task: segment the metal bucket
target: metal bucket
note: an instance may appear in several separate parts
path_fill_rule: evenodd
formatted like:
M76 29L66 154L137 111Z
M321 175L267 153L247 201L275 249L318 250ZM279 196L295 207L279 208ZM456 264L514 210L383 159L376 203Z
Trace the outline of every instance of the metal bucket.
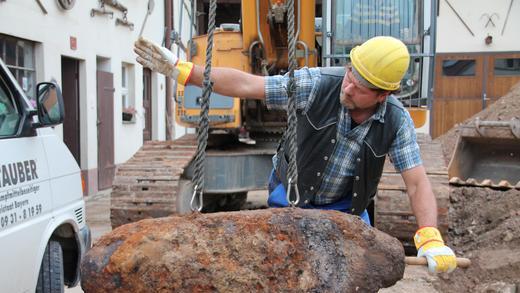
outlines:
M460 135L453 155L448 168L448 174L450 178L450 183L457 185L467 185L497 188L516 188L520 189L520 120L516 118L509 121L481 121L477 118L474 124L461 126Z

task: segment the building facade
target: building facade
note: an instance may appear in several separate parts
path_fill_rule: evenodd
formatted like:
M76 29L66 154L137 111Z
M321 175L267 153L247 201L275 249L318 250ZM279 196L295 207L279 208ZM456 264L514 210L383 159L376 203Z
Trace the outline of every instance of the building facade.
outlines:
M146 140L166 140L167 127L166 94L172 96L173 90L166 90L173 85L161 75L145 69L136 62L133 46L141 31L143 36L160 44L171 35L166 29L168 21L174 28L182 23L178 22L181 12L188 20L191 8L189 1L184 5L178 5L176 1L141 1L119 0L75 1L51 0L37 1L3 0L0 4L0 55L29 97L34 100L36 83L44 81L55 81L60 85L64 98L66 117L63 124L55 128L55 132L61 136L73 154L82 170L85 194L93 194L100 190L111 187L115 167L129 159L142 145ZM170 125L174 138L181 135L187 130ZM178 39L185 42L189 39L190 30L185 28ZM184 52L173 45L173 51L184 57Z
M479 112L508 92L515 83L520 82L520 39L517 32L520 27L520 2L512 0L500 0L494 1L478 0L472 1L450 0L440 0L437 20L436 57L432 128L432 136L436 137L446 132L456 124Z

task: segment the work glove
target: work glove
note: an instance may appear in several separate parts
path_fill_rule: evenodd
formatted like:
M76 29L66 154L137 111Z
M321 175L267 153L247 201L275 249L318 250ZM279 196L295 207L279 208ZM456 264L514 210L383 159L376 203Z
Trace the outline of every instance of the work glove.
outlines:
M134 51L138 56L136 59L138 63L152 70L163 74L168 77L172 78L182 85L186 84L193 69L193 63L180 61L170 50L144 38L140 37L134 44Z
M433 227L424 227L417 230L414 239L415 245L418 252L417 257L426 257L428 264L429 271L433 273L444 272L452 272L457 266L455 253L447 246L446 246L438 229Z

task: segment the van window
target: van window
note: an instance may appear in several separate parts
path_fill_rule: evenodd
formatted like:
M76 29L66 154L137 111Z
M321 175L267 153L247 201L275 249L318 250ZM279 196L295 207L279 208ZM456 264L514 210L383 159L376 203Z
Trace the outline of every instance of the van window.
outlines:
M5 137L12 136L17 133L18 125L20 120L20 116L13 101L9 91L1 79L0 80L0 138Z

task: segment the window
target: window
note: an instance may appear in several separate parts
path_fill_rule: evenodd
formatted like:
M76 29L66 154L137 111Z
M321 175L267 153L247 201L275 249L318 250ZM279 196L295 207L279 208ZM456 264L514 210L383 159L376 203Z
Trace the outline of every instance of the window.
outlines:
M476 72L476 60L444 60L442 66L442 74L445 76L475 76Z
M36 80L34 62L34 43L29 41L16 38L0 34L0 56L5 62L7 66L18 82L34 106L36 105L35 98L36 94L35 90L36 84Z
M516 76L520 75L520 58L496 58L494 62L494 75L497 76Z
M10 94L2 80L0 78L0 137L12 136L16 133L20 119L20 116L18 112Z
M123 108L125 108L131 106L130 103L128 96L128 77L127 68L124 64L122 67L121 81L121 92L122 96Z
M416 44L420 42L419 31L419 21L420 1L408 0L380 1L382 0L335 0L332 18L333 29L335 33L332 40L333 49L335 54L348 54L353 46L360 44L372 37L381 35L392 36L402 40L407 44Z
M134 88L134 69L133 64L123 63L121 69L121 92L122 110L123 114L122 118L124 122L125 121L134 122L136 113L135 105Z
M411 54L420 53L421 47L421 29L419 29L421 23L420 14L422 7L422 1L408 0L394 0L390 1L382 0L335 0L330 2L332 3L332 13L331 17L333 34L331 40L332 53L339 56L331 59L332 66L342 66L350 62L346 55L350 53L352 48L375 36L392 36L401 40L406 44L409 51ZM410 65L401 85L401 91L400 96L409 96L419 92L414 89L420 86L420 68L422 62L417 62L412 59ZM414 86L409 86L408 79Z

